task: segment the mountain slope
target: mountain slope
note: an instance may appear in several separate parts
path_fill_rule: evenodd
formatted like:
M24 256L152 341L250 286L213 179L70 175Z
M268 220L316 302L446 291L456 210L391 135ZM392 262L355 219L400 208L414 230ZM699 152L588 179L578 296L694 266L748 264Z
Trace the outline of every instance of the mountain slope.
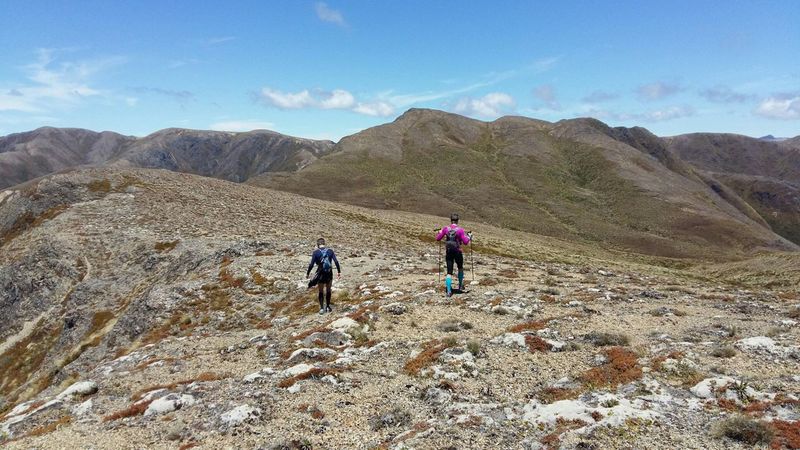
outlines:
M351 206L166 170L102 168L77 170L42 178L0 193L0 389L0 445L3 449L126 448L512 448L569 447L727 450L752 448L714 434L720 420L748 414L779 434L799 427L797 363L800 353L796 303L800 286L800 252L778 253L713 265L697 260L680 270L645 264L641 257L464 220L479 240L468 277L470 292L449 299L442 294L432 229L442 221L439 217ZM319 316L315 290L306 290L305 268L317 237L322 234L335 249L344 273L334 283L333 313Z
M0 137L0 189L54 172L81 165L102 163L115 157L135 139L110 132L99 133L83 129L43 127L33 131Z
M159 168L208 176L239 182L268 171L293 171L303 167L329 151L333 146L332 142L296 138L265 130L238 133L176 129L165 129L142 138L128 137L109 132L98 133L80 129L63 129L46 127L25 133L15 134L0 138L0 188L11 186L50 173L83 165L112 165L124 167Z
M565 238L597 241L637 252L676 257L762 248L796 248L765 228L755 213L742 211L709 186L704 177L665 148L658 138L642 129L612 129L593 119L577 119L551 123L518 117L507 117L488 123L434 110L410 110L392 123L376 127L342 139L332 153L296 174L270 174L252 179L251 183L285 190L315 197L371 207L399 209L441 215L457 210L465 216L505 227Z
M793 148L790 140L779 143L771 142L739 135L727 134L698 133L672 137L666 139L671 150L712 177L724 183L763 217L775 232L796 243L800 243L800 149Z

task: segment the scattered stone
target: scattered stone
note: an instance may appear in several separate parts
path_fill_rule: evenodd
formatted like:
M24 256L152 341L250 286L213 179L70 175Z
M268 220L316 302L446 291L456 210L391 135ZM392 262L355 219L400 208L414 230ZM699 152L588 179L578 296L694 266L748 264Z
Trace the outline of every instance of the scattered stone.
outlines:
M229 428L233 428L245 423L251 423L259 420L262 414L262 410L259 408L246 405L240 405L222 414L220 420L224 427Z

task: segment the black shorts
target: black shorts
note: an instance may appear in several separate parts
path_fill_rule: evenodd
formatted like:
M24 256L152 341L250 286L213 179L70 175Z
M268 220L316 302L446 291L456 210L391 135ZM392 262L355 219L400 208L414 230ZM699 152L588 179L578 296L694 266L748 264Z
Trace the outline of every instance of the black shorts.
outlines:
M326 272L322 271L321 272L318 279L318 284L324 284L331 283L333 279L333 272L331 271Z
M446 258L447 274L452 275L453 271L454 261L457 266L459 272L463 272L463 254L461 251L453 249L448 249L446 252Z

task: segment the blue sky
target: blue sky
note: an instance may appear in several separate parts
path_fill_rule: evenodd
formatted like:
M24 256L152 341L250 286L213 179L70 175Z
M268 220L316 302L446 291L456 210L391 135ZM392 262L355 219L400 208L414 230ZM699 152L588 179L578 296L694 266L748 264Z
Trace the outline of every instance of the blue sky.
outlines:
M169 127L239 131L263 127L295 136L334 139L392 120L411 107L437 108L488 121L509 113L548 120L593 116L614 126L643 126L660 135L705 131L784 136L800 135L800 1L519 1L497 2L459 1L231 1L227 2L131 1L1 1L0 12L0 136L46 125L116 131L139 136Z

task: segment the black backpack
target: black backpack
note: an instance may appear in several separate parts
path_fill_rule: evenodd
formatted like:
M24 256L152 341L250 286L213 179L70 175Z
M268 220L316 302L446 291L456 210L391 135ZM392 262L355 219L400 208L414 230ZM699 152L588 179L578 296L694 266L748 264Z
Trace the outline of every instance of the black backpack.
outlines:
M445 238L445 245L446 249L456 249L460 248L460 243L457 237L457 233L458 229L456 228L450 228Z

